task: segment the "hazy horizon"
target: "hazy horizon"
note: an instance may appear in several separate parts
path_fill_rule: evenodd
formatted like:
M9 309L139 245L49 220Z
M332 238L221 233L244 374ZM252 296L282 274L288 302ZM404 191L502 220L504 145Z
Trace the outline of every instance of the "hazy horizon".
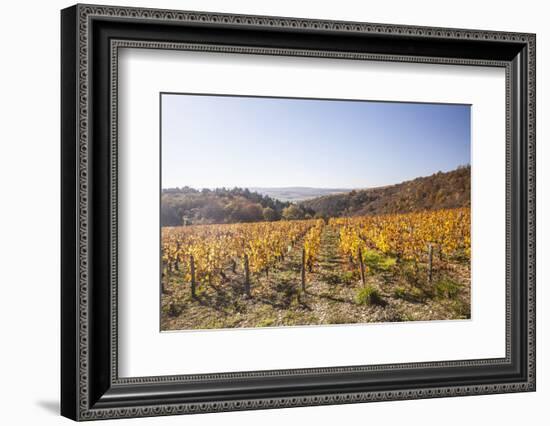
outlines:
M430 176L439 172L446 173L457 169L462 166L469 167L469 163L464 165L460 165L451 170L439 170L424 176L417 176L407 180L383 185L359 187L336 187L332 186L326 187L321 187L297 185L287 186L276 186L270 187L254 185L252 186L243 186L233 187L226 186L204 187L196 187L188 185L183 185L167 187L162 187L163 190L176 189L187 187L197 190L210 189L208 190L223 189L227 189L229 190L234 188L249 189L294 189L292 188L301 189L332 190L345 190L350 191L355 190L370 189L399 184L417 178Z
M350 190L371 188L396 184L419 177L455 170L458 166L470 164L470 106L463 105L273 98L175 94L161 94L162 164L162 189L169 189L188 186L196 189L235 188L297 188Z

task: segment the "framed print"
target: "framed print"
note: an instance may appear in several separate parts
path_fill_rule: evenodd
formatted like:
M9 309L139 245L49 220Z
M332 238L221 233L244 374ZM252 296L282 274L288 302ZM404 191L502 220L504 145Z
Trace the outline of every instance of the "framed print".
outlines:
M62 313L62 415L75 420L84 420L514 392L535 391L535 35L531 34L84 5L62 10Z

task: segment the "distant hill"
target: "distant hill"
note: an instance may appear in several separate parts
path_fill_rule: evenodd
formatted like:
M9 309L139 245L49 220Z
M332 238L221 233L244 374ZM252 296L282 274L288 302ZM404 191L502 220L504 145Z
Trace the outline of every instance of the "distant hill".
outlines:
M197 190L189 187L163 189L161 195L161 226L173 226L191 224L233 223L242 222L272 221L281 219L285 208L290 206L290 203L280 201L247 189L237 188L230 189L222 188Z
M328 195L349 192L351 189L333 188L324 188L302 187L250 187L249 190L279 200L286 202L294 202L306 200Z
M427 177L421 177L393 185L362 190L354 190L341 194L328 195L304 201L298 204L304 209L314 211L316 216L325 217L354 216L389 213L399 213L416 211L470 206L470 178L471 170L470 166L463 166L449 172L439 172Z

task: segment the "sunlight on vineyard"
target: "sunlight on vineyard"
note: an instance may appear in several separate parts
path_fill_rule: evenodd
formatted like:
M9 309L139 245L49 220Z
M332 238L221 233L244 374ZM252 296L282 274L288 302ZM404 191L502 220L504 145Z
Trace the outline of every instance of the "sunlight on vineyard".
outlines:
M305 258L305 262L310 273L312 271L314 263L315 263L318 257L321 243L321 234L324 224L324 220L320 219L316 221L314 226L310 228L306 235L304 242Z
M162 227L162 329L252 327L280 325L330 324L363 322L469 318L471 236L469 207L408 213L321 219L287 220L247 223Z
M223 271L230 264L235 271L237 263L241 263L246 255L251 273L266 271L278 261L284 259L285 254L289 252L297 241L301 238L312 228L318 226L318 222L314 220L290 221L255 223L211 225L201 225L178 227L162 227L162 252L163 268L170 272L183 271L182 280L189 282L191 278L191 255L193 258L196 278L200 283L204 280L211 284L223 278ZM310 256L315 255L312 251Z
M433 245L442 256L461 256L470 259L470 211L468 208L428 211L404 214L395 214L347 218L331 218L329 224L340 227L340 250L353 259L361 249L364 254L370 249L374 249L386 254L394 255L397 259L410 260L418 262L427 258L429 245Z

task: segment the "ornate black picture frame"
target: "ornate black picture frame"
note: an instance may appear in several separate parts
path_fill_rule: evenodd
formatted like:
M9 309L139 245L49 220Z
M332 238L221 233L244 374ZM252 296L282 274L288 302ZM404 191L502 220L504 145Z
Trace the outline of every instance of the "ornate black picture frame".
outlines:
M61 300L62 339L61 414L75 420L84 420L241 410L528 391L535 391L535 34L531 34L255 16L81 5L76 5L61 11L62 87L61 153L62 165L62 267ZM506 71L506 197L506 354L505 358L421 363L354 366L176 376L119 378L117 363L117 124L117 52L120 47L171 49L313 57L503 67Z

